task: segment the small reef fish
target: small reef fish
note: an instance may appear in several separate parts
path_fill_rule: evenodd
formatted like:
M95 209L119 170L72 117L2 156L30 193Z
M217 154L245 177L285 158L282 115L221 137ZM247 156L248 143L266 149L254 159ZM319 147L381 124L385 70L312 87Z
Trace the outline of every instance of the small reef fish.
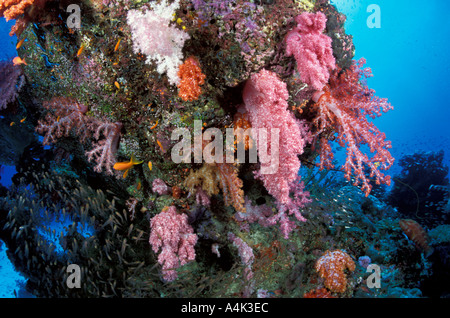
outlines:
M161 149L162 152L165 152L163 147L160 141L158 140L156 140L158 145Z
M130 161L126 162L119 162L115 163L113 167L115 170L124 171L125 171L123 177L125 179L128 174L129 169L136 165L143 163L143 161L137 161L133 154L130 159Z
M148 163L149 170L152 171L152 163L150 160Z
M158 119L155 124L151 127L149 128L152 130L157 127L158 123Z
M116 81L115 80L114 85L118 88L116 89L120 89L120 84Z
M16 50L20 48L24 42L26 38L24 38L18 42L16 46Z
M20 123L23 123L26 119L26 117L22 119L21 118Z
M11 126L15 125L15 122L11 122L10 125Z
M119 45L120 45L121 40L120 38L117 42L116 46L115 44L114 52L115 52L119 49Z
M139 190L141 189L142 185L140 181L138 181L136 189Z
M13 60L13 64L16 66L22 64L26 65L28 64L24 61L26 60L19 57L15 57Z
M85 47L85 46L84 42L83 45L82 43L78 51L77 52L77 57L79 57L82 53Z

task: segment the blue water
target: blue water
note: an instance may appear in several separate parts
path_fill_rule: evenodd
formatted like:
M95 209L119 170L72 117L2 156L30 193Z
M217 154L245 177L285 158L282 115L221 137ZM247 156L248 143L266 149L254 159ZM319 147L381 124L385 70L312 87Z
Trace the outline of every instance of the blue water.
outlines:
M352 34L356 52L355 59L366 58L368 66L372 68L374 77L368 80L368 85L376 91L378 96L388 98L395 109L376 119L375 123L380 130L385 133L393 145L392 153L395 158L399 158L404 154L414 153L418 150L429 151L444 149L445 153L445 164L450 165L450 105L450 86L448 57L450 52L450 28L448 24L450 20L450 2L438 0L423 1L391 0L379 0L375 2L381 9L381 28L371 28L367 27L367 18L372 14L365 9L375 1L334 0L339 10L347 15L346 27L347 33ZM391 174L398 172L398 165L391 169Z

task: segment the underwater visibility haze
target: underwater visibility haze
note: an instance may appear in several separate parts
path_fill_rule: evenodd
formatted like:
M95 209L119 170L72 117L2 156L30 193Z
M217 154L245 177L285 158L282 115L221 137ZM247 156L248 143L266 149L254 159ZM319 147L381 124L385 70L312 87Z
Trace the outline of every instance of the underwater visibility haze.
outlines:
M0 0L0 298L81 298L116 297L129 298L450 298L450 114L449 99L450 5L447 1L253 0Z

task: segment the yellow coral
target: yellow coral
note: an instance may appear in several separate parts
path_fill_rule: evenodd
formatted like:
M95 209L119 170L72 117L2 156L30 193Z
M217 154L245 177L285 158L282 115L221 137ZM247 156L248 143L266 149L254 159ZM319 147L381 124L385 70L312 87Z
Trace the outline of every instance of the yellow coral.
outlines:
M191 193L195 193L197 187L201 187L206 192L208 196L217 195L219 192L219 188L223 190L224 201L227 206L232 205L238 212L245 212L244 201L244 194L242 188L243 182L238 176L237 170L233 165L226 163L218 163L214 165L208 164L204 164L199 170L195 171L192 170L185 180L184 185Z
M316 0L296 0L295 3L297 3L299 8L306 11L311 12L313 9L315 5Z

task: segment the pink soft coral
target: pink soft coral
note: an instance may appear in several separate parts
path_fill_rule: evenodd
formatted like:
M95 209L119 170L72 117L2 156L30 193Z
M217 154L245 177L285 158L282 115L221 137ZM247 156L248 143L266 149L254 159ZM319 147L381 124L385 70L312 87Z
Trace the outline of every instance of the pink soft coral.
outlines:
M152 218L150 222L151 231L149 241L155 254L161 251L158 257L158 262L162 265L163 273L163 277L165 281L174 281L177 277L176 269L195 259L195 252L194 247L198 239L197 235L193 233L193 229L188 223L188 218L186 214L178 214L175 207L171 206Z
M43 102L43 107L49 111L44 120L40 120L36 129L39 133L44 134L43 145L49 145L55 142L62 137L67 137L72 133L76 135L81 143L85 143L87 139L93 137L97 141L92 144L92 150L86 152L89 161L95 160L97 164L93 169L97 172L101 172L104 168L106 173L112 175L113 173L112 167L116 161L115 156L119 143L122 124L118 122L112 123L106 120L102 121L85 115L89 108L85 105L77 102L75 99L63 97L55 97L48 101Z
M62 97L55 97L50 100L43 102L43 107L50 111L46 116L44 120L40 120L36 129L39 133L44 134L43 145L49 145L56 142L60 137L68 137L72 131L79 136L81 140L87 139L90 135L89 125L88 123L90 119L84 115L89 108L85 105L77 102L75 99Z
M322 12L312 13L305 12L295 18L298 24L297 27L290 31L286 37L286 55L295 57L297 63L297 67L302 81L317 90L321 90L329 79L329 71L335 69L335 59L333 55L331 38L322 33L326 26L327 17Z
M351 174L355 175L354 185L362 184L362 189L367 197L372 189L368 178L365 174L365 165L370 169L369 178L375 177L376 184L384 183L390 185L390 176L383 175L379 170L387 170L393 165L394 159L388 150L392 147L390 141L386 140L385 134L380 132L374 124L368 121L367 116L375 118L393 108L386 99L380 98L374 95L375 91L367 87L364 80L368 77L372 76L370 68L362 69L366 59L361 59L344 72L337 70L330 79L330 84L325 86L323 90L315 93L312 100L316 101L315 107L318 113L315 123L318 128L318 135L330 128L337 133L337 140L340 146L347 148L347 158L342 170L346 172L345 176L350 182ZM321 136L320 145L320 153L321 157L320 168L332 168L333 154L328 140ZM364 144L368 145L370 152L375 154L371 158L359 148Z
M262 143L259 137L257 147L261 163L261 171L255 175L263 181L266 189L276 200L281 214L272 220L285 222L287 216L284 211L289 210L289 214L294 214L298 220L305 221L298 210L299 205L294 202L290 196L295 181L297 181L300 164L298 156L302 154L306 143L310 141L310 136L306 125L296 119L288 109L288 92L285 84L278 78L276 74L265 70L251 76L244 88L243 97L245 108L248 113L252 128L260 133L260 129L268 129L267 145ZM274 155L278 161L276 167L271 166L272 162L267 162L266 158ZM278 154L273 147L271 138L277 138L278 145ZM292 229L292 225L283 230L285 238ZM279 137L274 133L277 128L279 132ZM263 170L270 171L270 167L274 170L268 173ZM302 204L307 203L303 200Z

